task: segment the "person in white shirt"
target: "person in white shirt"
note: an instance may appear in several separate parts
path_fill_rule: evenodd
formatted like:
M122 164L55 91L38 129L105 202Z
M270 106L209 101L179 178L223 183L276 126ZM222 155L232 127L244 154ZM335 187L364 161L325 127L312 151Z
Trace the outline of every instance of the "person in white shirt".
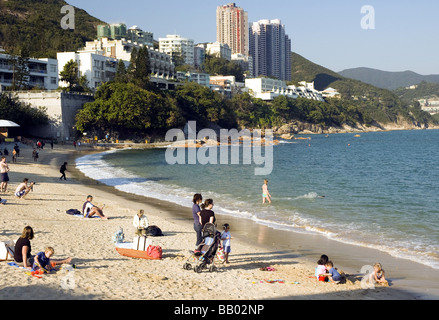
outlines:
M34 182L32 182L28 187L28 179L26 178L24 178L22 183L16 187L15 196L21 199L25 199L25 196L31 191L34 184Z
M136 229L136 234L140 235L142 234L142 230L146 230L148 228L149 224L149 223L148 219L146 215L144 215L144 210L141 210L134 216L133 221L133 225Z

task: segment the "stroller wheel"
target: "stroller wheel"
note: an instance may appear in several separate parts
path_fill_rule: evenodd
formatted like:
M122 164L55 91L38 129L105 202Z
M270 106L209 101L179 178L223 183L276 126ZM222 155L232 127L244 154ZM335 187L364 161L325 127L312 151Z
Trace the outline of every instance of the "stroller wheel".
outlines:
M183 269L188 270L192 269L192 265L188 263L186 263L183 265Z
M211 267L210 265L209 272L216 272L218 270L216 266L212 265Z
M197 273L201 273L203 268L203 266L202 265L198 265L194 267L194 271Z

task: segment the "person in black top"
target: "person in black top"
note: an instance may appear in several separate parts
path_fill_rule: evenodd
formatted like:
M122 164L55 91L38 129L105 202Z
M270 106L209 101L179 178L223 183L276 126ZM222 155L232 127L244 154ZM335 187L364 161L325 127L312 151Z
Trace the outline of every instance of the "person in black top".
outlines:
M61 175L60 179L61 181L63 177L65 181L66 179L65 171L67 171L66 167L67 163L68 162L63 162L65 163L61 166L60 171L61 174L62 172L62 177Z
M32 227L26 226L23 230L22 234L16 242L15 246L14 259L17 264L31 270L34 261L34 257L31 253L31 245L30 240L34 239L34 233Z
M216 221L215 215L213 211L212 210L214 204L212 199L207 199L201 206L202 211L200 213L202 227L204 227L206 223L215 223Z

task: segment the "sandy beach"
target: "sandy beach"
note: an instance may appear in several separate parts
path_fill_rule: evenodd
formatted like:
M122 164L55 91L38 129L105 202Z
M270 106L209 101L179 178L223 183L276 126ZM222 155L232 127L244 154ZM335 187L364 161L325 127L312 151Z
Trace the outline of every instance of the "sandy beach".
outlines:
M122 193L87 178L74 169L74 158L96 150L81 145L81 150L68 146L55 146L52 151L48 145L41 152L37 163L31 157L32 147L21 146L22 154L16 164L12 163L9 155L10 179L8 191L0 196L8 202L0 208L0 241L17 240L25 226L30 225L34 229L35 237L32 241L32 255L50 245L55 249L54 259L72 257L76 268L72 271L61 270L56 273L43 275L41 279L27 275L20 269L10 266L5 262L0 262L0 300L233 300L391 300L438 299L437 271L412 262L391 257L366 248L358 248L315 236L295 234L275 230L245 221L217 216L219 226L226 220L232 225L232 251L229 265L219 265L219 272L211 273L206 270L199 274L182 268L195 241L190 209L184 208L155 199L148 199ZM151 238L154 244L163 247L163 259L158 261L134 259L119 255L112 240L113 234L122 226L127 241L131 241L134 235L132 219L139 209L144 209L150 223L160 227L165 236ZM347 273L347 282L337 285L318 281L312 277L319 255L326 253L339 269ZM362 288L360 268L366 264L372 264L378 260L387 268L391 286L366 290ZM105 205L104 212L110 218L106 221L98 218L87 219L66 214L67 209L81 209L88 193L92 195L97 206ZM15 188L24 177L37 183L34 189L25 200L16 198L14 194ZM67 181L59 181L59 167L64 161L68 162ZM414 268L420 271L416 278L410 278ZM272 267L275 271L261 271L262 267Z

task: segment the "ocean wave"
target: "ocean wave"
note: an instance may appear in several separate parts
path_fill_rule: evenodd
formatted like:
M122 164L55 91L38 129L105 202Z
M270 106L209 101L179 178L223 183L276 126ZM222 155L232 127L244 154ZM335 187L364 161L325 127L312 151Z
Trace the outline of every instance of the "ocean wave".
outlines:
M231 194L223 194L213 191L207 191L202 193L204 198L211 198L215 200L215 212L219 214L241 217L275 229L310 234L319 234L329 239L348 244L380 250L386 252L395 257L411 260L439 270L439 258L437 245L424 240L408 239L405 235L386 229L382 230L378 227L367 223L345 223L341 225L330 221L322 221L315 217L309 216L290 207L279 208L272 206L261 207L259 202L250 204L248 198L244 195L244 200L240 200ZM88 177L115 188L120 191L146 197L153 198L190 208L192 204L193 190L170 183L166 184L140 177L122 168L116 168L104 159L106 155L122 151L120 150L110 150L102 153L86 155L76 160L76 167ZM287 197L279 199L287 202L300 200L315 199L321 196L316 192L310 192L297 197ZM370 238L372 228L374 232L374 238Z

